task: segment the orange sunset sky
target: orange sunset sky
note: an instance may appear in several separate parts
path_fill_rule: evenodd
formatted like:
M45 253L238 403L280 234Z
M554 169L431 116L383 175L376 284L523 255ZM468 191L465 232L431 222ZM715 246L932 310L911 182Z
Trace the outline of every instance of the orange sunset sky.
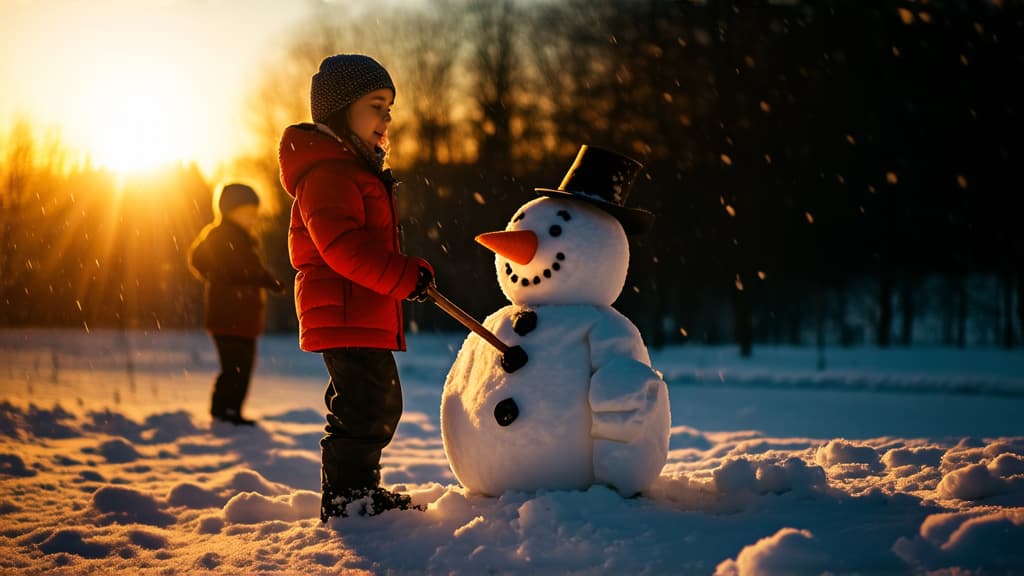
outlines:
M195 161L208 174L247 148L249 133L245 123L246 104L263 68L283 51L297 24L311 12L315 0L0 0L0 142L17 118L27 118L39 132L57 130L74 163L90 159L93 164L123 172L142 170L177 161Z

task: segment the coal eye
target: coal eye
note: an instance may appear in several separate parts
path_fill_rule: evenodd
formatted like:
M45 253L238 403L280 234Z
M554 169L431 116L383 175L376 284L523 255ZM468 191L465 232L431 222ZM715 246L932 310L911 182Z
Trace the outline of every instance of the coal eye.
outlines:
M552 225L549 229L549 234L554 237L560 236L562 232L562 228L558 225Z

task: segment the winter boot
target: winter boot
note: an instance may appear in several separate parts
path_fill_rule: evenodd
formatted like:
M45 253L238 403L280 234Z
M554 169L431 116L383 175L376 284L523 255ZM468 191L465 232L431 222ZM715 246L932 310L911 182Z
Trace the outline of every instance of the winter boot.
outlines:
M374 516L393 509L402 510L408 510L412 509L422 511L426 510L423 506L413 506L410 497L404 494L400 494L383 488L375 488L370 491L369 495L370 501L364 504L362 511L366 516Z
M404 510L414 509L422 511L426 509L422 506L413 506L409 496L401 494L380 487L368 488L346 489L336 492L328 486L322 488L321 521L325 523L332 517L346 518L352 515L363 516L374 516L393 509Z
M346 505L345 497L341 494L332 490L329 486L324 485L322 488L322 495L320 517L322 523L326 523L331 517L338 517L343 518L348 517L345 507Z
M220 394L215 390L212 395L210 414L213 419L222 421L226 420L226 406L223 398L223 394Z
M236 426L255 426L256 421L242 417L238 411L233 409L227 409L219 414L213 414L213 418L225 422L230 423Z

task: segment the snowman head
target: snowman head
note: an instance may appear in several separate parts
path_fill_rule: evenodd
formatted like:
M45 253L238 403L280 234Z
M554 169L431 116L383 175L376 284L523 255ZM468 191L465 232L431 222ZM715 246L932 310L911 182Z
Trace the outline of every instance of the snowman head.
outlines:
M610 306L619 295L625 282L629 260L629 245L622 226L615 217L590 203L552 197L540 197L521 206L515 213L504 231L481 234L476 240L496 253L495 264L500 287L507 299L518 305L565 304L585 304Z

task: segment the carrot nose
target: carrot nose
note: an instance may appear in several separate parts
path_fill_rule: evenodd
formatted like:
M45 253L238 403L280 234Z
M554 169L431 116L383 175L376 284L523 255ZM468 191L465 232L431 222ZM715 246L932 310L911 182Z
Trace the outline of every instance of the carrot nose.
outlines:
M534 258L538 244L538 238L534 232L527 230L519 230L517 231L501 231L484 233L476 236L475 241L494 252L519 264L527 264Z

